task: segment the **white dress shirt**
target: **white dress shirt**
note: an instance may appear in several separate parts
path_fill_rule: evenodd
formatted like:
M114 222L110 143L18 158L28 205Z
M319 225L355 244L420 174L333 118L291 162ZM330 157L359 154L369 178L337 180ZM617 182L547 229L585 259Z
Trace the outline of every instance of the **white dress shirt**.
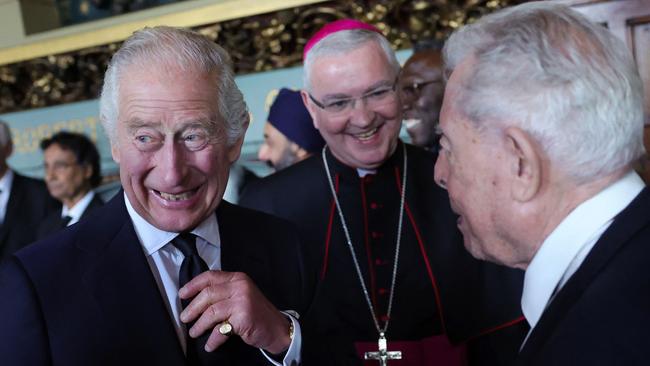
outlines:
M0 224L4 222L5 217L8 203L11 191L14 175L13 171L11 169L7 169L7 170L3 176L0 180Z
M555 294L564 286L571 276L575 273L598 240L611 224L615 216L628 206L646 185L637 174L632 171L594 196L577 206L553 231L545 240L533 258L525 273L524 286L522 297L522 311L531 328L525 342Z
M62 210L61 217L69 216L71 219L66 226L69 226L79 221L79 220L94 197L95 195L94 191L90 190L86 195L71 208L68 208L64 203Z
M186 351L185 325L180 321L180 313L182 309L180 298L178 294L179 286L179 271L184 257L180 250L170 243L178 234L161 230L152 225L139 215L133 208L125 193L124 198L127 210L150 267L160 291L163 295L168 310L172 316L176 333L184 352ZM196 242L198 253L211 270L221 270L221 247L218 222L215 215L211 215L191 232L197 236ZM290 346L281 364L270 358L265 351L261 350L265 357L276 366L300 364L301 334L298 322L293 316L285 313L293 323L294 335Z

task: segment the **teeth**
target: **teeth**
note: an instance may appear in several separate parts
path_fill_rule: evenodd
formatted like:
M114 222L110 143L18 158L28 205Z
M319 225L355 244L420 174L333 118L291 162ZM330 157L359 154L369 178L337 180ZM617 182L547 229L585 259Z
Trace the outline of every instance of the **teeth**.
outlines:
M191 197L192 193L193 192L186 192L179 194L172 194L163 192L159 192L161 197L166 200L171 201L176 201L185 200Z
M422 122L422 120L420 119L405 119L403 122L405 126L407 129L411 129L413 128Z
M377 131L377 128L373 128L372 130L367 131L367 132L355 135L355 137L359 139L360 140L366 140L373 136Z

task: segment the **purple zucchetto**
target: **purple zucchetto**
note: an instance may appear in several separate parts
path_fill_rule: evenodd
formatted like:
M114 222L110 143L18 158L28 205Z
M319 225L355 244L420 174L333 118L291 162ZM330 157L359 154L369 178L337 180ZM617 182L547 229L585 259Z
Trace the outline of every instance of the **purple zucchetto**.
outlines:
M382 34L380 30L373 25L354 19L340 19L327 24L314 34L308 41L304 47L303 52L303 60L306 59L307 55L311 49L319 42L330 35L341 31L362 29L375 32Z
M286 88L282 88L271 106L267 120L272 125L283 134L291 141L310 153L318 152L325 144L325 142L317 129L314 127L312 119L303 102L300 92L291 90Z

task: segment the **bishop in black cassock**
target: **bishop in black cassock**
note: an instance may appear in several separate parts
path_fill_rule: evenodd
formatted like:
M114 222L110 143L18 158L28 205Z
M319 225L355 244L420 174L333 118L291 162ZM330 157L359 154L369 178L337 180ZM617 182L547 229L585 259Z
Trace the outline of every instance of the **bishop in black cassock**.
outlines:
M434 183L433 176L435 155L417 147L406 145L408 160L406 191L401 244L392 313L386 336L389 342L388 350L402 350L404 361L389 361L389 365L408 365L427 364L435 360L441 364L461 364L466 356L471 364L492 365L509 364L516 354L525 333L519 305L523 277L521 272L474 259L466 252L445 192ZM329 186L321 153L289 168L251 184L244 193L241 204L285 218L296 224L308 245L310 258L309 269L318 279L317 291L310 311L301 318L303 329L303 359L306 365L360 365L364 351L376 351L378 335L358 277ZM358 261L381 326L386 322L395 254L403 170L403 143L399 143L392 156L372 174L361 177L358 171L341 163L326 149L326 157Z

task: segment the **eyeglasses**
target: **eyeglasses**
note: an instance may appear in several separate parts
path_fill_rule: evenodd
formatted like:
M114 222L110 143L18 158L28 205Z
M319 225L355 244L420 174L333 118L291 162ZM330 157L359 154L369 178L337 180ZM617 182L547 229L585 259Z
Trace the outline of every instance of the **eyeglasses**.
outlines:
M51 171L55 173L60 173L66 171L72 167L78 165L76 162L71 162L57 161L50 164L45 164L44 163L43 168L45 172Z
M442 81L438 79L434 80L431 80L419 82L415 82L401 86L401 90L404 96L409 97L414 97L419 95L423 87L430 84L437 83L441 83Z
M353 109L357 100L362 101L367 108L373 109L377 109L391 103L396 102L395 93L397 80L390 86L380 87L362 95L362 96L354 98L342 98L336 99L326 102L322 102L317 100L308 92L309 97L314 104L328 113L334 116L342 115L347 113Z

